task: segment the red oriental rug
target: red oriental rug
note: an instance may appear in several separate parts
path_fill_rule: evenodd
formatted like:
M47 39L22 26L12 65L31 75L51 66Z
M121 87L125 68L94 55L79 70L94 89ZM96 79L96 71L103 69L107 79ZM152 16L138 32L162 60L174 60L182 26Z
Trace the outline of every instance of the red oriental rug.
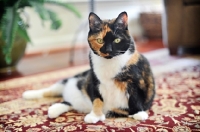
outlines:
M35 75L13 79L0 82L0 131L11 132L39 132L37 131L46 132L66 132L70 131L79 132L132 132L172 132L170 131L179 132L196 132L200 131L200 62L198 59L190 58L184 58L170 57L163 54L163 51L158 51L145 54L150 61L155 76L157 89L156 92L157 93L153 105L149 111L149 118L145 121L138 121L131 118L126 118L106 119L105 121L94 124L88 124L83 121L85 114L78 113L75 111L68 112L55 119L49 119L47 116L47 110L50 105L63 99L59 98L50 98L35 100L25 100L21 98L23 91L30 89L38 89L46 87L67 76L71 76L78 72L82 71L88 68L88 66L81 66Z

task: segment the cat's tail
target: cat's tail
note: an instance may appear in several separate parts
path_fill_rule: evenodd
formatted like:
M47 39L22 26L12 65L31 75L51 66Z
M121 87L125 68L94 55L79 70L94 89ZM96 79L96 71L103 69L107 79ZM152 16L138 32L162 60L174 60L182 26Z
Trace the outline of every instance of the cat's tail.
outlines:
M25 99L37 99L47 97L55 97L62 96L62 93L65 86L65 83L67 83L68 79L64 79L64 80L58 82L50 86L50 87L37 90L28 90L23 93L22 96Z

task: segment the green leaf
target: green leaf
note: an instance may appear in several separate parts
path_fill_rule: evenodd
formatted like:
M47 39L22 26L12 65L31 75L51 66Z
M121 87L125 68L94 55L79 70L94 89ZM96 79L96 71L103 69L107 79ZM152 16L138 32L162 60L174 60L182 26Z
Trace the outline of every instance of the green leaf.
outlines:
M59 6L64 7L66 9L67 9L72 12L79 18L81 18L81 15L79 11L72 5L71 4L62 2L58 0L45 0L45 3L47 3Z
M3 48L3 53L4 53L6 57L5 57L7 64L10 64L11 62L10 54L15 36L16 36L16 32L18 28L18 26L17 22L19 18L15 7L8 7L6 10L6 12L3 17L2 19L2 23L1 27L2 31L3 35L2 33L2 38L3 38L5 42L5 46Z
M60 28L62 24L60 19L57 18L57 14L54 12L50 10L48 10L49 15L51 22L51 29L56 30Z
M44 6L37 2L30 1L32 2L30 2L31 4L36 10L40 17L43 21L50 20L51 22L51 29L56 30L60 28L62 23L61 24L61 20L59 18L58 20L57 14L50 10L45 8Z
M21 0L20 5L19 3L19 8L24 8L30 6L31 6L29 2L31 0Z
M5 55L5 59L7 64L11 64L12 60L11 53L10 52Z
M26 30L26 25L22 19L20 17L18 23L18 28L17 32L20 36L26 40L26 41L31 42L31 41L28 34Z
M34 8L39 15L42 20L49 20L49 15L48 11L44 8L44 5L36 1L30 1L30 3Z
M51 24L51 29L56 30L57 30L61 27L62 23L61 21L53 21Z
M27 1L30 3L31 2L35 2L42 5L45 3L45 0L25 0ZM24 1L24 0L23 0L23 1Z

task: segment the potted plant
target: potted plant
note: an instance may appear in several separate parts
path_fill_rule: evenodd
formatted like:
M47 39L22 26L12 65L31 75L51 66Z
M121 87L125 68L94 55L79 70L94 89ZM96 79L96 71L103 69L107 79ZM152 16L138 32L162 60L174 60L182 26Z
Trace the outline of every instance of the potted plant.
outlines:
M27 22L24 18L27 14L25 11L25 7L31 7L35 9L39 16L43 21L50 21L51 23L51 28L52 30L56 30L60 28L62 24L60 19L58 18L56 13L49 9L45 8L44 4L52 4L60 6L71 11L78 17L80 17L80 13L71 5L66 3L64 3L60 0L0 0L0 73L3 72L9 72L13 70L15 70L16 65L20 59L24 54L25 49L26 47L26 43L31 41L31 40L28 34L27 29L29 27Z

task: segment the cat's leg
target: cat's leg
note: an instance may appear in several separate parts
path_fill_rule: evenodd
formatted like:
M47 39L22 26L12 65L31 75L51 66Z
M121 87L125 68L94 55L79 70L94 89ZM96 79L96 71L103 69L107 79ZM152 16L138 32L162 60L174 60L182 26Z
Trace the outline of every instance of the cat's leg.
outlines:
M56 103L49 107L48 112L49 119L50 118L55 118L64 113L69 111L73 109L79 111L77 112L85 113L89 113L87 112L91 111L92 103L84 91L84 78L74 77L70 78L69 78L66 84L62 94L64 102L60 103Z
M48 117L51 118L55 118L64 113L70 111L68 110L72 110L72 107L70 103L66 102L61 102L63 103L56 103L49 107L48 112Z
M35 90L28 90L23 93L22 96L25 99L37 99L45 97L52 97L61 96L62 94L62 92L65 86L65 82L66 84L68 79L66 79L61 81L60 81L50 86L51 87Z
M103 103L102 100L101 100L98 98L96 98L93 102L93 107L91 112L85 116L84 121L87 123L95 123L99 121L104 121L105 120L105 116L102 111L103 107Z
M140 111L135 114L131 115L129 115L128 110L127 108L127 110L123 109L113 109L113 110L108 112L106 115L107 118L112 118L125 117L129 117L133 118L137 120L146 120L148 118L148 114L144 111Z
M146 111L144 110L147 110L143 107L144 103L143 105L142 100L143 99L137 98L133 95L132 94L129 98L129 113L134 113L128 116L131 117L135 119L136 120L144 120L148 119L148 115Z

